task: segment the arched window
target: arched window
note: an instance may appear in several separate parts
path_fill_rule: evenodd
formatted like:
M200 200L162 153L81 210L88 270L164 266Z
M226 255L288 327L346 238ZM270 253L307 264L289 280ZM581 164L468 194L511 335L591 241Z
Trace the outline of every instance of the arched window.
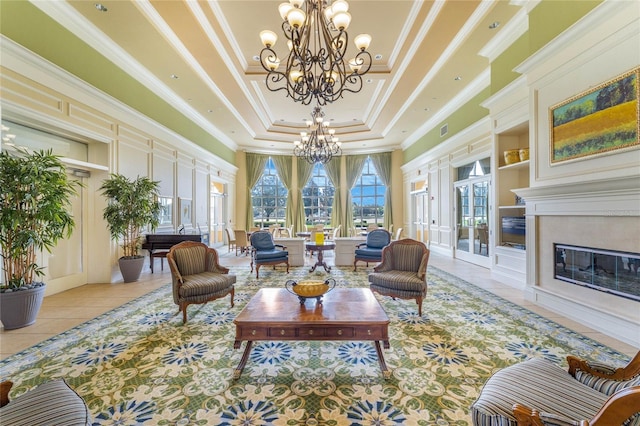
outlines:
M288 192L278 175L272 159L270 157L266 162L263 174L252 190L253 216L255 226L266 227L274 223L279 223L284 227L286 216L286 201Z
M306 224L329 224L330 222L335 189L330 179L327 175L323 164L317 162L313 168L313 172L311 177L303 189L303 200L305 211Z
M351 191L353 203L353 216L355 226L367 227L370 224L375 224L382 225L384 216L384 197L386 192L386 188L379 177L370 156L364 164L361 176L359 177Z

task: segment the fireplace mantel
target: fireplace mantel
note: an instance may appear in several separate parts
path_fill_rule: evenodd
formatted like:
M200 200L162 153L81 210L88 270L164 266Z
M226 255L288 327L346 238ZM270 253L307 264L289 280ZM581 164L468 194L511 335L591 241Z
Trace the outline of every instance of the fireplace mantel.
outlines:
M595 181L553 185L516 189L512 191L524 199L526 203L526 212L527 216L552 215L569 215L608 216L640 216L640 177L627 177Z

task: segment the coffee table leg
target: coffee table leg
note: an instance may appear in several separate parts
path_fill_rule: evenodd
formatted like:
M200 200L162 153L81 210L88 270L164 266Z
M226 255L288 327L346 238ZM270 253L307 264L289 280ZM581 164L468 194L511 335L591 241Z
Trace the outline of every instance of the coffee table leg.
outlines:
M383 374L384 379L388 379L391 377L391 373L388 369L385 362L381 346L379 341L375 341L375 345L381 370Z
M247 341L247 343L241 359L235 371L234 372L234 379L238 379L240 376L247 361L250 354L253 341L249 340L251 341Z

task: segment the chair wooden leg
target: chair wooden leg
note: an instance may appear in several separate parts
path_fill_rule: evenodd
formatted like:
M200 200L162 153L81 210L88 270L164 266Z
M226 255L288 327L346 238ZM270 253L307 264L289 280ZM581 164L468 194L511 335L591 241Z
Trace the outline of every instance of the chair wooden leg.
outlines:
M257 264L256 267L256 279L260 278L259 277L259 269L261 265L259 264Z
M235 290L233 287L230 292L230 303L232 309L234 306L234 300Z
M187 320L187 304L181 303L180 306L180 310L182 311L183 315L183 324L186 324Z
M416 302L418 305L418 313L421 318L422 316L422 306L423 298L421 297L416 297Z

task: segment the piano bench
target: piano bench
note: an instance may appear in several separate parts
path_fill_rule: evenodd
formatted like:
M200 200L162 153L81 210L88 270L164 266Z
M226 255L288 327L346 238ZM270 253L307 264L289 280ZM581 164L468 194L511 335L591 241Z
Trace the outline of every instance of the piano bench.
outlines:
M155 258L160 258L161 262L161 269L163 272L163 267L164 259L167 255L168 254L168 250L158 250L160 251L155 251L150 254L150 265L151 273L153 273Z

